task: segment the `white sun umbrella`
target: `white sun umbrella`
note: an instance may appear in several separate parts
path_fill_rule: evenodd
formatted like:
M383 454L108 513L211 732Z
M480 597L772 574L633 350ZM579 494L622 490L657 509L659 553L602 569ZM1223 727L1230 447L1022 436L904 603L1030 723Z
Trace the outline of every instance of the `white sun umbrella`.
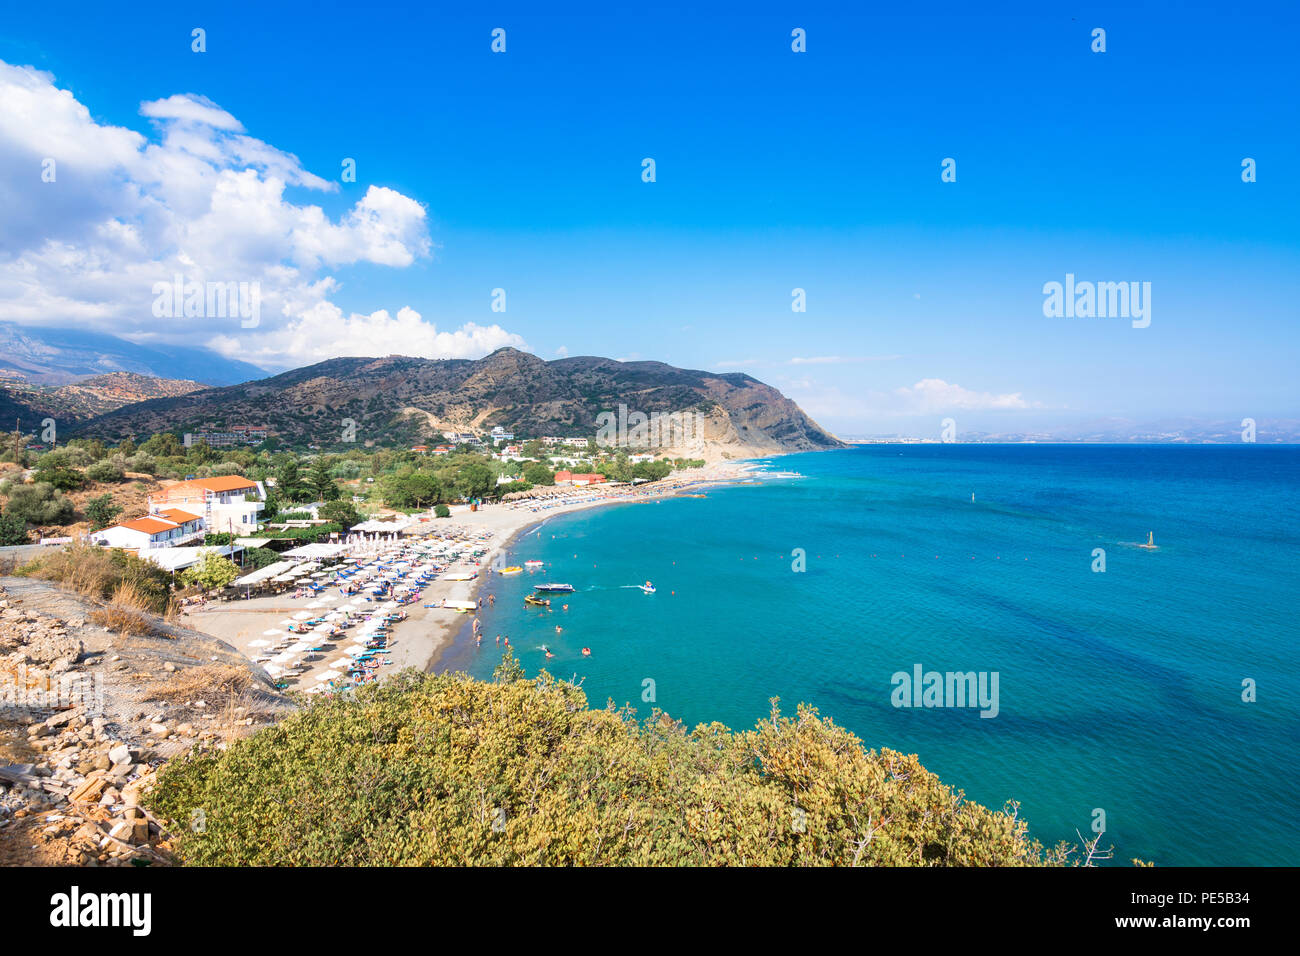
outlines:
M272 677L283 675L283 669L273 664L268 663L263 665L264 670Z
M322 603L329 603L337 600L337 595L322 595L318 600Z
M308 619L313 616L306 611L301 611L293 616L293 620L297 621L302 620Z
M263 636L274 636L279 635L284 633L282 630L274 628L263 631Z
M336 670L331 669L325 671L318 675L319 679L323 681L334 679L340 676L340 672Z
M297 656L289 651L285 651L272 658L273 663L280 664L286 664Z
M257 639L249 642L249 647L263 647L270 646L271 642L269 641Z
M305 606L309 609L315 609L321 607L321 605L318 601L313 601Z
M355 646L345 649L343 652L344 654L354 658L360 656L367 651L364 647Z

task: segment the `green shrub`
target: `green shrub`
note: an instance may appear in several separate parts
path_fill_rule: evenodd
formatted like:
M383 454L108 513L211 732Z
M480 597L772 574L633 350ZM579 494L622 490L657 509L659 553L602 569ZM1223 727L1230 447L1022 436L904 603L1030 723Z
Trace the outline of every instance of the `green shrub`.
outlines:
M114 483L122 481L124 477L124 471L111 462L106 460L96 462L88 467L85 472L85 476L94 481L104 483Z
M410 671L332 700L322 700L222 752L194 753L167 765L149 799L153 811L176 823L176 852L185 864L238 866L261 865L1030 865L1062 862L1062 849L1045 852L1014 814L967 802L909 756L887 750L865 751L858 739L805 705L786 718L776 708L750 732L733 732L716 723L691 730L662 714L639 724L630 709L589 709L582 690L542 674L535 680L514 679L505 670L493 684L456 674L424 675ZM183 824L197 807L205 810L206 830L198 834Z

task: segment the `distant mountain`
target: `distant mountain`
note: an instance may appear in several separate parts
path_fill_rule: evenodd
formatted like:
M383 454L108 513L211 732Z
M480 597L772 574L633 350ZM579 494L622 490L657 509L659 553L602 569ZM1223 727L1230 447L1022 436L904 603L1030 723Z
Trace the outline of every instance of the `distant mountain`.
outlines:
M203 425L267 425L288 444L340 445L351 422L357 443L411 442L447 432L484 434L497 425L527 438L548 435L595 437L599 414L625 407L629 413L697 413L698 428L695 442L675 443L671 447L699 457L724 455L741 457L841 447L842 443L815 423L779 391L743 373L720 374L681 369L657 362L622 362L596 357L573 357L549 361L505 347L480 360L434 360L401 356L335 359L254 382L133 404L88 422L79 431L110 439L167 430L192 430Z
M211 386L229 385L266 376L265 371L248 363L228 359L207 348L169 345L141 346L111 335L74 329L35 327L0 321L0 378L19 379L36 384L63 385L85 377L112 372L130 372L170 380L191 380Z
M36 385L20 381L0 379L0 430L9 430L16 422L26 431L40 431L39 422L52 416L61 427L111 412L124 406L153 398L177 396L203 389L205 385L192 381L156 378L131 372L114 372L85 378L71 384L56 386Z

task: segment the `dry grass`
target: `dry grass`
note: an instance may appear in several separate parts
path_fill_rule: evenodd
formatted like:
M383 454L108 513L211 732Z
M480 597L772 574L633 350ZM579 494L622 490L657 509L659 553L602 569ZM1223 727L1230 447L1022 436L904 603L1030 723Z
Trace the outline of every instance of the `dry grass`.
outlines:
M149 599L133 581L123 581L117 587L112 597L106 605L90 613L89 620L121 635L135 635L168 636L156 627Z
M117 603L128 610L146 610L165 615L172 612L173 601L168 592L170 583L165 572L148 562L115 550L79 544L40 556L19 570L20 574L54 582L88 597ZM118 601L118 595L126 589L123 601Z
M255 684L254 676L244 667L221 664L209 664L182 669L174 674L168 676L164 686L151 690L151 696L169 703L180 703L197 700L212 702L224 699L232 700L243 697Z

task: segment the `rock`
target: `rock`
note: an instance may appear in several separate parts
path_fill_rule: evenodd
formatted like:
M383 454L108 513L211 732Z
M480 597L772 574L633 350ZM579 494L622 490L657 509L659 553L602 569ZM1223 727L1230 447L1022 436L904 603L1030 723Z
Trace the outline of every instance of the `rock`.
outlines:
M188 723L182 723L176 727L176 734L183 736L193 736L195 732L193 726Z
M131 748L124 744L122 744L109 751L107 756L111 766L115 765L128 763L132 760L133 754Z
M109 770L112 765L112 759L107 755L101 755L93 761L93 769L98 770Z
M170 733L169 729L165 724L155 722L150 724L150 732L166 737Z
M163 666L164 670L170 673L174 673L177 669L176 665L170 662L166 662Z

